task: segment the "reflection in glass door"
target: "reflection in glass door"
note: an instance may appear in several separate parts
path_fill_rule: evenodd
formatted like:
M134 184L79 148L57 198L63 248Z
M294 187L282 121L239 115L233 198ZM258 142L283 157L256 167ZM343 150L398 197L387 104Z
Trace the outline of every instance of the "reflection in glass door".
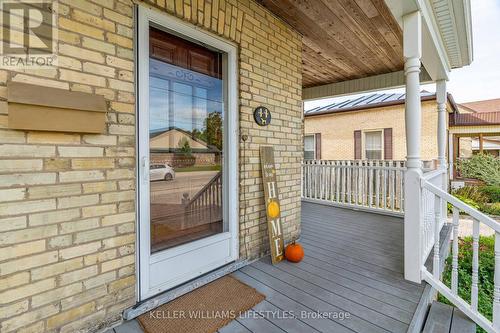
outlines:
M177 64L168 63L169 58L157 50L151 54L149 62L149 100L150 197L151 253L163 250L226 231L223 221L222 193L224 100L222 75L219 69L221 56L213 51L207 51L202 57L197 54L193 56L193 48L183 51L184 45L177 45L175 53L180 54L188 54L186 63L175 57ZM210 67L211 71L203 70Z

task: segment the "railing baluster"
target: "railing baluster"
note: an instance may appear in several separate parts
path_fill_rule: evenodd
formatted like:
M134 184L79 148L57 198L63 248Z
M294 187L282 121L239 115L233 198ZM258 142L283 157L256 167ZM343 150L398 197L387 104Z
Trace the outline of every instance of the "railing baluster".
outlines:
M334 200L334 192L333 188L334 184L334 171L333 162L331 161L328 162L329 168L329 200L332 201Z
M335 184L335 192L336 202L339 203L340 201L341 182L341 161L336 161L336 165Z
M367 197L368 193L367 184L368 184L367 179L367 169L368 161L364 161L363 164L363 194L362 198L363 202L362 204L364 205L368 205Z
M358 163L358 191L358 205L362 205L363 195L363 184L362 171L363 173L362 164L363 164L361 160L359 160Z
M313 198L317 199L316 188L316 181L317 167L317 163L315 160L312 162L314 166L313 168L312 177L312 194Z
M390 179L392 179L391 186L391 210L395 211L394 210L395 206L395 170L394 172L391 168L389 171L391 176L390 175Z
M313 179L313 171L314 169L311 162L309 162L308 165L308 197L311 198L313 197L312 185Z
M353 191L352 195L354 200L353 199L353 204L356 205L358 204L358 161L353 161L352 180Z
M301 179L300 177L301 181L301 198L305 197L304 196L304 188L305 184L304 177L304 162L301 162Z
M321 180L320 178L321 184L321 200L325 200L326 198L326 191L327 187L326 178L327 172L326 165L326 161L321 161Z
M306 188L306 194L307 198L311 198L310 186L311 182L310 177L311 170L310 163L309 161L306 161L306 167L305 171L306 175L305 174Z
M440 236L439 238L440 230L440 215L439 208L441 205L441 198L435 194L434 199L435 214L434 225L434 235L435 239L434 244L433 267L433 274L435 278L439 280L440 274L440 258L439 254L440 246Z
M318 199L322 199L322 162L320 159L318 162L318 173L317 180L318 184L317 189L318 195Z
M459 211L457 207L453 207L453 234L452 257L452 281L451 285L452 291L456 296L458 293L458 238L459 216Z
M328 168L327 161L323 161L323 167L322 165L323 175L323 180L322 178L323 186L323 195L322 199L325 200L327 200L328 194L328 181L327 183L328 175Z
M324 200L328 200L329 198L329 163L328 161L324 161L324 177L323 182L324 180Z
M479 276L478 278L479 256L479 227L480 227L478 219L473 219L473 242L472 247L473 251L472 266L472 273L471 296L471 306L473 311L477 312L478 308L478 282Z
M302 178L301 178L303 190L303 196L307 198L307 161L303 161L302 164L303 167L302 172Z
M402 168L402 163L398 163L399 165L399 211L401 211L401 213L404 209L403 194L404 190L403 183L404 175L404 171Z
M315 197L316 199L320 199L320 174L321 170L320 165L320 161L316 161L316 168L315 187Z
M310 190L309 196L312 200L314 197L314 186L313 188L314 180L314 172L316 172L316 168L314 166L314 161L310 161L310 167L311 169L309 173L309 192Z
M347 181L347 161L343 161L343 166L342 171L343 169L342 178L342 202L345 203L346 203L346 199Z
M383 208L386 209L387 207L387 171L386 167L385 169L386 164L384 161L383 178L383 197L382 195L383 201Z
M493 324L494 328L500 331L500 233L495 231L495 242L494 249L495 253L494 268L495 269L494 274L494 285L493 306Z
M341 172L340 166L340 162L338 161L335 162L336 166L336 202L340 203L340 170Z
M347 202L349 204L351 204L351 183L352 185L351 179L352 175L351 170L351 161L348 161L347 164Z
M319 179L320 173L319 161L315 161L316 166L315 167L315 179L314 183L315 187L315 198L318 199L320 198L319 187L320 183Z
M304 197L308 198L307 190L308 182L307 178L308 170L307 161L304 161L303 164L303 177L301 180L303 183L303 189Z
M375 169L375 208L379 208L380 206L380 168L381 162L377 162L377 169Z

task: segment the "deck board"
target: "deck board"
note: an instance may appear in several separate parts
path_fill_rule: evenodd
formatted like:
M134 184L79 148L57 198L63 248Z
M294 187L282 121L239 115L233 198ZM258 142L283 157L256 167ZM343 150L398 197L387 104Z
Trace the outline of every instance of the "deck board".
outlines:
M320 299L332 305L338 306L341 311L347 312L359 318L362 318L372 324L392 332L406 332L404 323L390 317L386 308L385 313L375 310L376 305L368 300L361 297L358 293L344 294L340 295L336 293L339 290L333 290L332 286L326 286L315 283L309 281L310 275L301 276L297 276L271 266L271 265L260 266L261 260L251 266L258 267L267 274L275 276L279 279L281 284L287 284L292 285L316 298ZM378 307L383 304L377 303Z
M300 312L304 307L308 311L331 312L346 311L351 314L351 319L333 320L309 321L309 325L316 330L323 332L406 332L423 291L423 286L403 280L403 222L401 218L379 215L303 202L302 207L301 241L306 253L304 260L298 264L283 262L273 266L267 257L241 269L233 275L266 295L268 302L274 304L280 309ZM338 327L329 327L329 323L336 323ZM299 316L298 320L307 321Z
M137 321L135 320L131 320L133 321L128 321L119 326L118 326L114 328L115 332L116 333L142 333L143 331L141 327Z
M304 261L297 264L283 262L276 265L271 265L269 257L265 257L233 273L234 277L251 286L266 296L266 300L254 307L253 311L261 311L268 314L265 318L248 316L233 321L219 330L220 333L301 332L369 333L406 332L424 290L424 286L404 280L403 273L403 218L373 214L311 203L302 202L301 242L305 251ZM335 317L341 312L347 312L351 315L349 319ZM281 318L285 313L294 314L295 318ZM317 318L317 312L324 314L322 318Z
M234 320L222 328L217 332L221 333L251 333L251 331L241 324L236 320Z
M344 304L335 305L303 290L272 276L261 271L251 266L246 267L241 269L242 272L248 275L297 302L300 302L313 310L322 313L343 313L347 311L339 306L344 306ZM362 331L371 332L388 332L359 317L355 314L351 314L351 316L355 320L347 319L342 320L333 318L335 322L356 332Z
M256 279L240 271L234 272L233 276L262 293L266 295L266 300L284 311L292 311L295 313L309 312L314 311L314 305L308 306L304 304L299 300L297 301L268 286ZM318 332L341 333L351 333L352 331L329 318L309 318L305 317L300 319ZM307 299L305 302L307 305Z

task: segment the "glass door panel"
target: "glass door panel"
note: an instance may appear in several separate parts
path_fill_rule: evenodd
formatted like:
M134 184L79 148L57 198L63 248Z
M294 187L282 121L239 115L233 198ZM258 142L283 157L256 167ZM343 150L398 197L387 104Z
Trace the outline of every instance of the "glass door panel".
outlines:
M152 253L227 231L223 221L223 183L223 130L224 116L223 79L206 75L150 57L149 135L150 159L150 202L151 248Z

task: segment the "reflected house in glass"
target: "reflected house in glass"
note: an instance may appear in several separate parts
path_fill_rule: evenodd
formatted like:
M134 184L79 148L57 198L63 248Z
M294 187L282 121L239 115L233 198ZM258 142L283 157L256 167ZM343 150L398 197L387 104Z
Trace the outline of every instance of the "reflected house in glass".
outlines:
M201 138L194 137L192 134L182 129L174 127L164 129L160 129L150 132L150 143L151 163L158 163L167 164L174 168L181 167L196 166L215 166L219 164L221 151L214 145L209 145Z

